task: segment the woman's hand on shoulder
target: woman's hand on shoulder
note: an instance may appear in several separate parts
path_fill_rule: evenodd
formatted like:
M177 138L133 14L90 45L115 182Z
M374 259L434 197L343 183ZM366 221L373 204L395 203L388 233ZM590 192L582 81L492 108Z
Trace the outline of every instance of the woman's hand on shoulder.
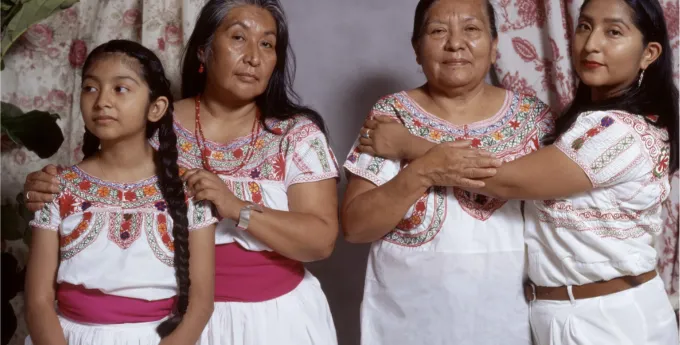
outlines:
M195 201L207 200L213 203L221 217L236 220L238 219L240 211L247 203L241 200L234 195L223 180L219 176L204 169L193 169L187 171L182 177Z
M379 116L374 118L370 118L365 121L360 131L361 135L359 149L362 152L381 157L393 160L409 159L409 151L411 139L414 137L403 124L396 120L385 116Z
M492 154L486 151L469 147L471 142L465 141L452 142L439 144L432 148L422 157L414 161L411 165L416 165L416 170L425 180L427 185L432 186L446 186L466 188L481 188L486 184L478 179L488 178L493 176L497 173L497 169L503 163Z
M41 170L30 173L26 178L24 186L24 196L26 207L31 211L35 212L43 208L46 203L52 202L55 194L59 193L60 189L60 183L57 177L58 175L58 168L54 165L51 164L46 166Z

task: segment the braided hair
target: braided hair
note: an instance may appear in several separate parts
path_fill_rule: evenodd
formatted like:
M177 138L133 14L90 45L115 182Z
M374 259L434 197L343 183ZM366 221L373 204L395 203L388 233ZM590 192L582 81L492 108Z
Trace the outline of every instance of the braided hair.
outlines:
M190 283L189 270L188 225L187 214L188 210L186 202L183 183L179 175L177 143L177 138L173 128L173 99L170 89L170 83L167 79L161 62L153 52L136 42L125 40L112 40L97 47L88 56L83 67L83 71L87 71L91 64L99 58L112 54L121 54L134 59L138 61L141 67L140 74L150 88L150 102L162 96L166 97L169 101L167 113L158 122L148 122L146 128L146 137L150 139L157 130L159 135L159 149L154 155L157 176L162 194L167 204L173 223L172 233L174 238L174 266L179 289L178 297L173 315L158 326L157 331L162 338L172 333L181 321L187 309ZM82 150L85 158L92 156L99 150L100 140L86 128Z

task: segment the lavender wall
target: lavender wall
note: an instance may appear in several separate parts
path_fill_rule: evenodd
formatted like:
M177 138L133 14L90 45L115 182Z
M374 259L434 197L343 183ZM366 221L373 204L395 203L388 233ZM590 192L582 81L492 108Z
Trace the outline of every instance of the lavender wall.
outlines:
M341 165L357 135L362 122L373 104L383 95L418 86L424 81L410 44L410 39L416 0L282 0L289 18L292 44L297 57L297 70L295 87L305 103L320 111L327 122L332 146ZM310 269L321 281L332 310L341 345L359 344L359 305L361 301L368 246L349 244L339 238L334 255L328 260L310 265ZM345 182L344 178L338 189L341 196L344 191Z

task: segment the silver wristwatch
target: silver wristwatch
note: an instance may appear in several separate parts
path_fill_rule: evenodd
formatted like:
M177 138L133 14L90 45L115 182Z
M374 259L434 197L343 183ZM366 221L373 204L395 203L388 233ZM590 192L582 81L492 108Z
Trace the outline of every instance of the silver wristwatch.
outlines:
M242 230L247 230L249 226L251 213L253 210L257 212L262 213L263 209L261 205L250 203L241 209L239 215L239 220L237 225L237 229Z

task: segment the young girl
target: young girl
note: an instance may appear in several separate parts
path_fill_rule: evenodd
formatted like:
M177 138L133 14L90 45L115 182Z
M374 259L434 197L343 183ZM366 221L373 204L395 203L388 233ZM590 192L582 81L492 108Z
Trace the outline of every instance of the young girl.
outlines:
M177 163L176 135L173 129L173 104L168 82L160 61L151 51L134 42L115 39L91 51L83 67L81 98L81 110L86 127L83 147L84 161L58 173L61 189L56 198L37 213L31 224L34 229L27 274L26 313L30 336L26 344L46 345L167 344L194 344L212 314L214 274L214 219L207 204L194 204L186 199ZM147 139L157 131L160 143L158 152L154 151Z
M528 253L530 283L525 288L526 297L531 301L530 320L536 345L586 344L678 345L678 326L662 282L656 273L657 253L653 243L662 230L661 205L670 193L669 175L678 170L678 91L673 81L672 52L661 6L657 0L585 0L572 43L572 61L581 81L572 105L556 122L556 132L551 145L500 167L494 177L482 180L486 186L477 192L505 199L541 200L526 203L525 241ZM391 141L400 145L413 141L418 155L430 147L428 143L395 135ZM383 126L370 123L375 132ZM382 146L374 141L373 148Z
M182 92L184 99L175 103L175 128L178 138L179 164L189 170L183 177L196 200L210 200L222 219L216 229L215 292L214 312L199 341L203 345L288 345L337 344L336 332L328 303L318 280L302 264L327 258L332 252L338 233L336 178L338 174L336 161L326 138L324 120L316 111L300 105L292 88L294 65L291 60L287 19L279 0L211 0L205 2L187 45L182 70ZM32 174L28 179L39 183L26 185L28 207L40 200L52 200L49 194L52 168L48 166L45 173ZM151 142L153 146L160 145L155 135Z

